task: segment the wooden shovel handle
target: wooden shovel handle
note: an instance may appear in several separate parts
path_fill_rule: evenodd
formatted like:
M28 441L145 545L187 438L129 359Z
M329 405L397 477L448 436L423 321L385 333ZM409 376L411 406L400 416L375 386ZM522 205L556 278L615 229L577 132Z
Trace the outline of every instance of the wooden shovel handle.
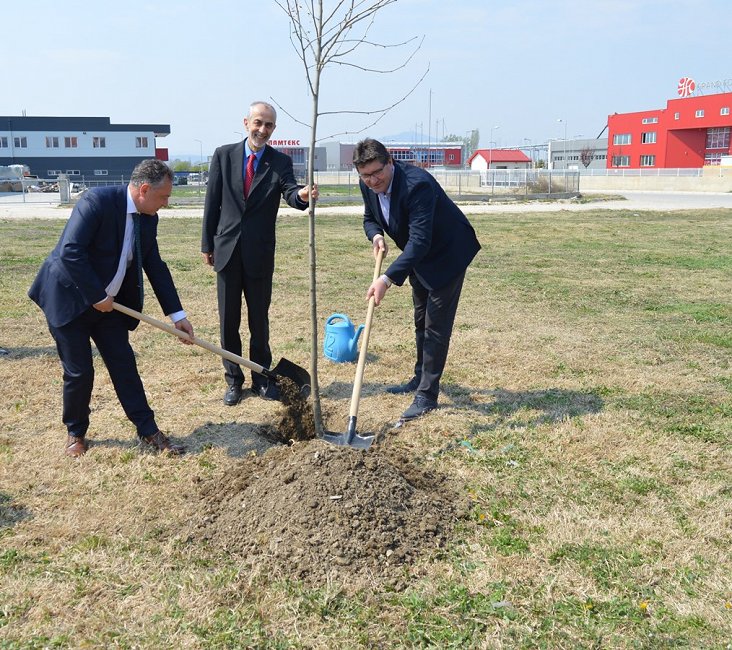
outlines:
M369 300L364 330L362 336L362 342L359 355L353 389L349 415L350 418L357 418L365 364L372 320L375 304L375 297L372 295ZM376 281L380 276L384 252L383 249L379 249L377 254L374 271L373 280Z
M256 363L196 337L190 337L187 333L182 331L167 323L158 320L127 307L118 303L113 303L113 309L144 322L164 331L179 337L235 363L242 365L260 374L270 377L273 373L262 366Z

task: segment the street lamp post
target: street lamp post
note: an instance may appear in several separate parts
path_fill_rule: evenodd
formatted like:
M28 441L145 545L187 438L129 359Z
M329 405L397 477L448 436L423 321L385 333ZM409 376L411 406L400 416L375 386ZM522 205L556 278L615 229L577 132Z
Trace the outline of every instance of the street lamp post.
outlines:
M528 148L530 153L531 163L532 169L534 164L533 155L533 147L531 146L531 142L532 142L530 138L525 138L523 139L524 143L528 143Z
M564 123L564 145L563 150L564 166L566 170L568 166L567 163L566 153L567 155L567 123L566 119L561 118L557 119L557 123Z
M193 139L198 142L200 147L200 158L199 173L198 192L199 197L200 195L200 189L202 181L203 161L202 145L202 141L198 139Z
M495 126L491 126L490 130L489 147L490 147L493 142L494 145L492 138L493 131L500 128L500 126L496 125ZM489 155L488 167L489 171L491 169L492 159L492 148L489 148Z

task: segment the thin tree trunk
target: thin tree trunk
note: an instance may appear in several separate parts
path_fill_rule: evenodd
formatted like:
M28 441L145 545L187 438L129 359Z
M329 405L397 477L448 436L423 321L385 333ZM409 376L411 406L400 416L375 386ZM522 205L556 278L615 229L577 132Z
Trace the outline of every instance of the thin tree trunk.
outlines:
M308 157L308 175L307 182L311 189L311 193L309 201L309 250L310 272L310 301L311 323L311 352L310 371L312 384L311 389L314 423L316 434L321 437L324 432L319 388L318 371L319 341L318 332L319 328L317 308L317 270L316 247L315 212L315 203L312 196L312 190L314 183L314 167L317 123L319 114L318 109L320 73L320 37L315 42L315 58L316 62L312 89L313 93L313 106L310 145ZM317 25L318 35L322 34L322 0L320 0L318 8Z

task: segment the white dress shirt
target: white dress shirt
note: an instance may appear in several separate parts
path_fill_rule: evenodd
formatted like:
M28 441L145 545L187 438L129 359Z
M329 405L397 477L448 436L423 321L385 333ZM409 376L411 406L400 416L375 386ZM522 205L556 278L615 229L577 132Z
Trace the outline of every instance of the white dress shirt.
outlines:
M377 197L386 223L389 224L390 208L390 199L392 190L393 182L393 175L390 184L386 192L382 193L377 193Z
M127 270L133 259L134 253L134 231L133 214L138 211L133 201L128 185L127 192L127 210L123 245L117 270L115 275L106 288L107 296L116 297L119 291ZM170 320L174 323L186 318L186 312L182 310L169 315Z

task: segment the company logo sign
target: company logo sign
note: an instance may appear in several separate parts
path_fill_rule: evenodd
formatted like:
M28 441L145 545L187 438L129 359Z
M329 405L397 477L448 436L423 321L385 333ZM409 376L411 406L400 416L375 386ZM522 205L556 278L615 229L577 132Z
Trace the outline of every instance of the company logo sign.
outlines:
M700 91L706 90L725 91L729 91L732 86L732 79L723 79L725 80L720 80L698 83L698 87Z
M688 97L694 94L696 87L696 83L692 78L688 77L682 77L679 81L678 85L677 90L678 95L683 98Z
M679 81L677 88L678 95L683 98L694 95L697 90L701 95L706 91L713 93L716 92L729 92L732 88L732 79L726 79L696 83L691 77L682 77Z
M272 139L267 143L273 147L282 146L300 146L300 139Z

